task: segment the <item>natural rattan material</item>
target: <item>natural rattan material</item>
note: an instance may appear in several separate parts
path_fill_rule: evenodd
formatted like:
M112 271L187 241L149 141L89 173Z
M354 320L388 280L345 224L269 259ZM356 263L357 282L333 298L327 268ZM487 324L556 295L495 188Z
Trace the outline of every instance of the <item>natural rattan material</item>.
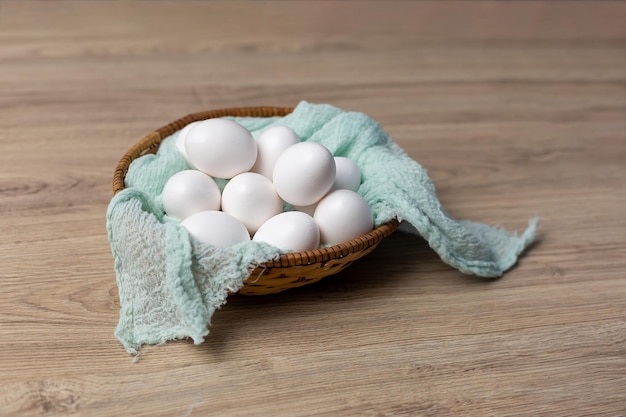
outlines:
M383 239L393 233L400 223L393 219L370 232L345 243L309 251L289 253L282 255L277 259L258 266L252 273L238 293L247 295L262 295L275 293L316 282L345 268L355 261L371 252ZM156 152L162 140L195 121L228 116L237 117L261 117L284 116L294 109L286 107L244 107L217 110L195 113L175 121L147 135L128 150L118 163L113 176L113 194L125 189L124 178L132 161L143 155Z

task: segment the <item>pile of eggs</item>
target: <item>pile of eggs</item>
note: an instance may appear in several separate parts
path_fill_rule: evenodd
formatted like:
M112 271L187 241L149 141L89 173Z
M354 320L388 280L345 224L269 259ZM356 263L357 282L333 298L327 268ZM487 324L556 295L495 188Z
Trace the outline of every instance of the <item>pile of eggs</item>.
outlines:
M168 216L179 219L192 237L208 244L223 247L250 240L265 242L288 252L311 250L324 245L334 245L348 241L372 230L373 220L371 211L367 203L357 192L361 182L361 173L356 163L346 157L336 157L323 145L313 142L301 142L297 134L287 126L277 126L265 130L255 139L245 127L229 119L216 118L191 123L181 130L176 139L176 146L192 168L174 174L165 184L162 195L163 208ZM215 179L229 180L221 191ZM284 212L284 201L295 208Z

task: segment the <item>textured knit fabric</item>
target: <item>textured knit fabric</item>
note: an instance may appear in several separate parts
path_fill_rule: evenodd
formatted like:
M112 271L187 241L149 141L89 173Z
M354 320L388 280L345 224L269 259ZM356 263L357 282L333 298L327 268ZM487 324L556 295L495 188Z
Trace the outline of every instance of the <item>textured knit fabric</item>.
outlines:
M115 334L129 352L134 353L143 345L163 343L169 340L189 337L200 344L208 333L208 325L215 310L225 303L228 293L239 290L255 266L279 256L279 250L263 243L247 242L228 248L217 248L194 241L179 223L164 214L160 195L165 184L174 173L189 168L175 145L176 133L163 141L156 155L147 155L133 161L126 176L126 188L112 199L107 212L107 227L113 255L121 305L120 320ZM518 256L533 239L537 220L532 218L526 231L520 237L503 229L469 221L456 220L448 215L438 200L434 186L425 169L405 153L374 120L361 113L343 111L330 105L301 102L292 113L284 117L233 119L249 129L255 137L264 129L277 125L289 126L305 141L317 142L326 146L334 155L350 158L358 164L362 172L362 183L359 192L368 202L373 211L375 226L380 225L395 217L411 225L411 229L425 239L444 262L465 273L486 277L499 277L516 262ZM218 180L218 184L223 190L226 180Z

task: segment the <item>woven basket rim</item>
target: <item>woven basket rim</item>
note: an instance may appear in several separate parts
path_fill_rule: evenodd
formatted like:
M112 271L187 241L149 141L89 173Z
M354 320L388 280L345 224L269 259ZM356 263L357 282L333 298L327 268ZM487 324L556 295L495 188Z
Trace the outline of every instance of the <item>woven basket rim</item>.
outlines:
M134 160L146 154L156 150L164 139L192 122L213 118L230 116L235 117L262 117L285 116L293 111L293 107L253 106L255 107L236 107L205 111L190 114L174 121L148 134L137 142L122 156L115 169L112 184L112 190L114 195L121 191L125 188L124 179L130 165ZM371 231L352 240L339 244L307 251L286 253L281 255L276 259L259 265L260 268L269 268L299 266L328 261L341 258L350 254L361 251L370 246L376 244L396 230L400 222L394 218Z

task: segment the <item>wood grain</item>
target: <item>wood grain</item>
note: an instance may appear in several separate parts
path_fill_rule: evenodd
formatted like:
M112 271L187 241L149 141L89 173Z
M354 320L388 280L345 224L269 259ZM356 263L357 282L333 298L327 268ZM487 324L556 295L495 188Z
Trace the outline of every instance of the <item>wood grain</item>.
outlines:
M624 415L626 411L626 122L624 115L626 68L626 3L617 2L224 2L172 1L147 2L3 1L0 7L0 249L2 254L0 316L0 416L271 416ZM452 215L521 230L532 215L542 217L538 241L512 271L496 282L462 275L442 263L423 240L397 233L384 241L376 251L339 274L320 283L273 296L255 297L233 296L214 317L208 341L198 347L186 340L146 349L134 364L113 335L120 307L104 224L113 170L121 155L141 136L188 113L223 107L257 105L293 106L300 100L329 103L373 116L411 156L427 167L445 206Z

